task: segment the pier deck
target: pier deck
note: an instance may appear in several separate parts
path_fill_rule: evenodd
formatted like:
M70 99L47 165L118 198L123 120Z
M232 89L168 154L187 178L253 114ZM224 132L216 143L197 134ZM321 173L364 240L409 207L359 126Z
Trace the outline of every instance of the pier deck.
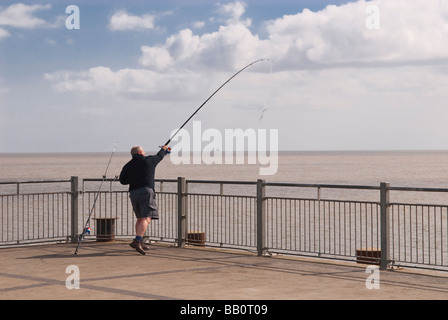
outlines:
M160 244L150 245L151 249L146 256L142 256L133 251L126 242L101 243L87 242L82 245L78 255L74 255L75 245L64 244L9 248L0 249L0 299L90 299L113 300L118 299L183 300L276 300L322 299L448 299L448 273L441 271L433 271L406 269L380 272L380 289L366 289L366 279L370 276L366 272L366 265L352 263L279 256L273 257L259 257L250 253L191 247L179 248ZM80 289L67 289L66 284L67 277L73 275L66 272L68 266L78 266L80 274Z

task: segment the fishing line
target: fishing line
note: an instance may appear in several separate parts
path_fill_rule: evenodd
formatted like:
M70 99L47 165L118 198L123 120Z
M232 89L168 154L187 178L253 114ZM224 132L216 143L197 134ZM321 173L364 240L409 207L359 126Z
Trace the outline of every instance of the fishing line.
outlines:
M265 115L266 111L270 108L270 104L268 102L268 92L267 89L265 93L266 95L262 110L261 109L261 114L258 121L259 125L260 125ZM266 60L270 62L270 72L269 72L272 76L273 68L274 61L268 59Z
M245 70L255 64L262 61L272 61L269 59L259 59L249 64L240 70L231 77L225 82L211 95L199 106L196 110L183 124L170 138L165 144L167 147L169 144L185 126L199 111L205 104L229 82L238 75Z
M87 220L82 232L78 239L78 244L75 252L75 256L77 254L80 247L81 243L87 234L90 234L90 223L91 217L93 212L103 184L106 179L107 173L111 163L117 147L119 141L115 141L114 147L109 159L106 169L103 176L102 175L102 180L95 196L95 198Z

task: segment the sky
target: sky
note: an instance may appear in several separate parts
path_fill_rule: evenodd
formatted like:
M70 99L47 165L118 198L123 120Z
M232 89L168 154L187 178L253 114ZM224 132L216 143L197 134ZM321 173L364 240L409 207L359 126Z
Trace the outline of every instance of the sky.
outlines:
M270 59L256 64L236 77L205 105L193 120L201 122L202 129L273 129L278 130L278 150L448 150L448 0L375 0L371 1L265 0L208 1L204 0L125 1L109 0L92 1L38 0L18 2L3 0L0 4L0 153L29 152L108 152L118 142L118 151L126 151L136 144L155 150L222 84L239 69L258 59ZM78 13L70 9L73 5L79 9ZM185 127L191 130L193 122Z

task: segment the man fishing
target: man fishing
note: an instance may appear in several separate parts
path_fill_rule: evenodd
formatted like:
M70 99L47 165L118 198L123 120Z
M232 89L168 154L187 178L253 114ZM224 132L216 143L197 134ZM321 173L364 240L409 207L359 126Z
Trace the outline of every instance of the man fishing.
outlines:
M137 219L135 227L136 235L130 246L143 255L148 248L143 242L143 237L152 220L159 220L158 207L155 200L155 168L163 159L166 154L169 153L169 148L165 144L155 156L146 156L145 152L142 147L136 146L131 149L132 159L122 169L119 180L122 185L129 185L130 197L133 209Z
M144 255L147 248L143 243L143 237L152 219L158 219L158 209L155 201L154 182L155 168L160 161L164 158L165 154L170 153L169 144L193 117L203 108L206 103L228 83L239 74L251 66L262 61L272 61L269 59L259 59L247 65L232 76L207 98L170 138L156 155L146 157L144 150L139 146L131 148L132 159L124 166L120 175L120 182L124 185L129 184L130 196L134 211L137 217L136 228L136 237L130 245L140 253ZM101 185L99 190L82 235L79 239L78 246L75 252L77 254L81 242L85 235L90 219L92 213L101 188ZM107 169L104 175L103 183L106 177Z

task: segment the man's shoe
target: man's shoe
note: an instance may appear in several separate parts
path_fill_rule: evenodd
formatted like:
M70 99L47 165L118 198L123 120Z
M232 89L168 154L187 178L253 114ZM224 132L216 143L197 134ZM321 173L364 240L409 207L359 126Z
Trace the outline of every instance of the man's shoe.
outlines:
M133 248L138 252L143 255L145 255L145 252L142 247L141 242L138 241L134 239L132 243L129 245Z
M141 245L142 249L145 251L149 251L150 249L142 240Z

